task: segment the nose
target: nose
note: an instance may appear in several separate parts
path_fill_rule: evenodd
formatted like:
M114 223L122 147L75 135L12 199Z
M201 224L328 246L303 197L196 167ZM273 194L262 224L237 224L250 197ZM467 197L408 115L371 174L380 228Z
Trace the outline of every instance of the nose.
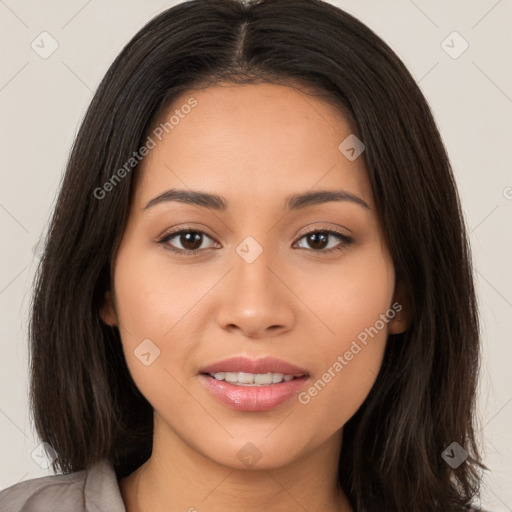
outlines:
M295 321L294 302L294 296L286 282L285 276L280 273L267 256L269 251L264 250L257 259L250 263L235 254L234 267L227 276L220 291L220 304L217 315L218 324L224 329L234 333L239 330L240 335L251 338L265 338L277 336L291 329Z

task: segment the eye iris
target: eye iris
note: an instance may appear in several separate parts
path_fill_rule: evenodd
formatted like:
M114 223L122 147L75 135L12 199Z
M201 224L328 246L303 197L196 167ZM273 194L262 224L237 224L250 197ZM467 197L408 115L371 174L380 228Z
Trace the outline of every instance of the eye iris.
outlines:
M201 246L202 236L200 233L194 232L187 232L180 235L180 242L185 249L193 251L197 249ZM195 243L198 246L194 246ZM199 241L199 244L196 243Z
M328 243L328 235L325 233L311 233L308 237L308 242L312 248L319 249L323 249Z

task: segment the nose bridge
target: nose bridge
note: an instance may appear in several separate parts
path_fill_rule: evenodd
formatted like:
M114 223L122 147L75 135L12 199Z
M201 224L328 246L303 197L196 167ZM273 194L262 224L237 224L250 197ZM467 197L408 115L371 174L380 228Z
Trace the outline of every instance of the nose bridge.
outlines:
M227 288L221 299L218 321L223 328L233 329L235 326L249 336L260 336L270 327L274 332L277 327L285 328L290 326L294 318L286 292L286 288L275 275L275 250L258 242L254 236L245 238L235 249L233 263L234 267L227 282ZM266 237L267 242L271 237Z
M234 260L235 267L233 279L241 300L248 300L257 301L264 300L267 305L270 301L268 299L275 296L276 292L275 288L277 283L273 282L275 278L270 270L273 260L273 249L269 244L267 236L265 246L261 245L253 236L247 236L236 248L236 256Z

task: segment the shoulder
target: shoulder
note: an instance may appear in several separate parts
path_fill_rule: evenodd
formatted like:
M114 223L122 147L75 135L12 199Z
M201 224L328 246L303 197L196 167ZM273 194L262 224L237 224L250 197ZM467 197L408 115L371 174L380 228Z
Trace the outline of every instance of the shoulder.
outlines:
M63 475L53 475L26 480L13 485L0 492L0 510L8 510L14 512L48 510L55 506L57 498L60 505L70 507L70 510L75 510L77 504L83 503L83 493L85 485L86 475L86 470Z
M75 512L108 510L112 512L126 512L121 496L115 472L109 462L105 459L87 469L69 474L45 476L20 482L9 487L0 492L0 510L12 512L47 512L71 511Z

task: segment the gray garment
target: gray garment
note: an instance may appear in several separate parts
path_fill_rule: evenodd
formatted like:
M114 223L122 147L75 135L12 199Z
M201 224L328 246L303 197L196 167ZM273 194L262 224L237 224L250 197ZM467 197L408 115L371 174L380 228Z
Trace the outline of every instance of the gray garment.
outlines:
M51 475L23 481L6 488L0 494L0 512L126 512L116 475L108 459L104 459L86 470L62 475Z

